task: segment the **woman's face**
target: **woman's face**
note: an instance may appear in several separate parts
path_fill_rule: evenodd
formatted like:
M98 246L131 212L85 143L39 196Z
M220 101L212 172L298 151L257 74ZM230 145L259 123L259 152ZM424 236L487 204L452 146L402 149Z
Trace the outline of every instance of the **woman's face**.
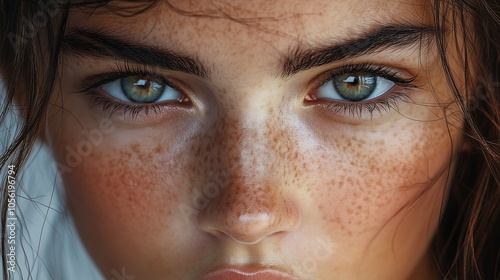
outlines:
M105 276L111 279L118 271L142 279L286 279L285 274L296 279L431 279L434 275L429 248L446 196L454 152L460 148L462 119L454 105L433 41L431 7L421 1L221 1L202 2L171 1L173 8L162 1L156 7L128 18L99 9L91 15L83 9L71 11L60 68L59 94L55 91L45 139L53 150L66 188L68 204L84 244Z

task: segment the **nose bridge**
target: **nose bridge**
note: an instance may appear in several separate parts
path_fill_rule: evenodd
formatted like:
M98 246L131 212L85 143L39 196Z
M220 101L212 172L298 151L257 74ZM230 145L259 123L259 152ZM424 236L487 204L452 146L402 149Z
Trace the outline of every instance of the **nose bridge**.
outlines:
M245 176L251 176L253 180L265 180L266 175L271 171L272 163L275 162L275 154L272 148L271 132L268 126L269 121L266 117L261 116L250 119L248 117L235 127L239 132L239 139L234 139L235 146L233 147L236 149L228 152L236 156L232 161L236 163L233 167L241 170L235 170L235 173ZM233 141L232 137L229 134L228 140Z
M276 172L273 167L276 157L272 143L274 139L269 124L268 116L254 115L251 117L234 119L229 122L217 137L219 142L217 150L221 159L220 166L229 173L227 185L220 191L219 195L211 200L208 206L199 213L199 222L202 229L220 237L229 237L237 242L253 244L272 234L290 231L297 226L298 213L293 201L286 197L280 184L281 180L275 176Z

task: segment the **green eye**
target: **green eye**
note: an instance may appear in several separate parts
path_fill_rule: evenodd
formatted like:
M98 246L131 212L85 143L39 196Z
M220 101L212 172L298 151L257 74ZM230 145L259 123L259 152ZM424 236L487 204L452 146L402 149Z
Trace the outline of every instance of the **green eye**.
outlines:
M121 78L120 78L110 83L103 85L101 89L109 95L124 102L135 103L141 104L142 103L154 103L176 101L180 102L185 98L183 94L176 89L170 86L162 79L149 76L144 76L135 75Z
M377 85L377 77L372 75L356 75L344 74L333 78L333 85L338 94L343 98L352 101L360 101L365 99L369 97L374 91Z
M134 102L146 103L150 103L155 101L159 99L165 90L166 84L159 79L149 77L133 76L129 76L131 77L122 78L120 83L122 91L127 98Z
M373 74L358 74L348 73L346 74L336 75L327 82L318 88L316 92L316 97L320 99L328 99L352 102L356 102L373 99L386 93L396 84L389 80Z

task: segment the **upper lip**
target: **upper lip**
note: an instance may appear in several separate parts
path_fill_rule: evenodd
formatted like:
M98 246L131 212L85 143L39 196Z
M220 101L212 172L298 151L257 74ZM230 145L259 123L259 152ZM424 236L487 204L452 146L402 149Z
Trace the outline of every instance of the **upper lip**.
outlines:
M288 280L297 279L289 273L282 269L277 267L260 265L242 266L231 266L227 265L225 266L219 266L212 269L203 276L201 280Z

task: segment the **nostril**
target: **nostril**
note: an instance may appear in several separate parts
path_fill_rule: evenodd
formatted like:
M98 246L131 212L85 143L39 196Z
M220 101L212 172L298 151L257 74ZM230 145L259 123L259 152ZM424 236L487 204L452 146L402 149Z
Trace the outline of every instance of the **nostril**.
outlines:
M200 219L200 226L204 231L220 238L224 236L229 237L236 242L244 244L253 244L257 243L268 235L273 234L276 230L276 223L274 215L267 213L247 213L239 215L226 215L217 220L208 222L209 220L205 218Z
M254 244L260 242L262 239L279 231L277 227L276 223L271 215L264 213L258 213L256 214L245 214L238 217L223 220L217 227L212 227L209 231L213 234L226 236L239 243L244 244Z

